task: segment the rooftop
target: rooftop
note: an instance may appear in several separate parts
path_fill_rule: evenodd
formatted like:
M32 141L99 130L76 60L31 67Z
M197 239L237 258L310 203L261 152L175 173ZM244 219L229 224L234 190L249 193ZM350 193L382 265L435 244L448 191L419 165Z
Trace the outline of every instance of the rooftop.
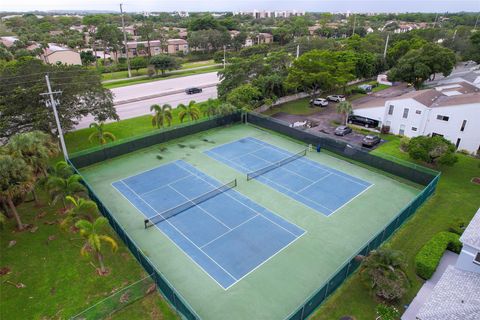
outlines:
M432 294L417 315L417 319L422 320L475 320L480 319L480 273L464 271L453 266L449 266L433 290Z
M479 209L469 224L460 238L461 242L468 245L480 250L480 209Z

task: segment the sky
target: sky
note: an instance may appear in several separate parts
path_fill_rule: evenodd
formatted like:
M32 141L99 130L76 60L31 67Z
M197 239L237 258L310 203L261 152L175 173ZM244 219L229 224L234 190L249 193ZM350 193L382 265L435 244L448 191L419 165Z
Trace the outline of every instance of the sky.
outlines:
M255 9L260 10L291 10L317 12L437 12L457 12L461 11L480 12L480 0L207 0L90 0L43 0L39 1L31 0L0 0L0 11L67 10L103 10L114 11L118 10L120 1L124 3L124 9L128 12L157 11L251 11Z

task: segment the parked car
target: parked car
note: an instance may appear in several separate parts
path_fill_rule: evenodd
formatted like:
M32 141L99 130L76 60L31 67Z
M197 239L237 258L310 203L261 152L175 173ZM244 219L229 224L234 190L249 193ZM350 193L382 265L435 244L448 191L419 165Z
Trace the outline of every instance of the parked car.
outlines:
M372 147L376 145L381 142L381 140L379 136L373 135L368 135L364 137L362 141L362 146L371 148Z
M327 95L327 100L334 102L340 102L345 101L345 96L343 95L329 95L328 97Z
M350 127L346 126L339 126L335 129L334 133L335 135L340 136L344 136L352 132L352 129Z
M369 84L362 84L364 85L359 85L358 88L366 92L371 92L373 88L373 86Z
M185 93L190 95L191 94L201 93L202 92L202 88L194 87L189 88L185 89Z
M361 116L355 115L349 115L347 122L350 124L362 125L363 126L367 128L374 128L378 126L379 124L380 123L376 120L375 120Z
M321 98L317 98L313 100L310 100L310 104L313 104L315 106L325 107L328 106L328 101L325 99Z

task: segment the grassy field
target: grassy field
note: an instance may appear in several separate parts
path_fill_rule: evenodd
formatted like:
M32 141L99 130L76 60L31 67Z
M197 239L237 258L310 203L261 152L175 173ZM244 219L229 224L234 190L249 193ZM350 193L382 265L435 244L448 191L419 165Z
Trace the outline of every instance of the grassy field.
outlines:
M212 60L207 60L205 61L189 62L182 64L180 70L194 68L210 66L217 64ZM123 79L128 78L128 71L118 71L114 72L108 73L103 73L101 76L103 81L108 80L112 80ZM132 75L133 77L140 76L147 76L147 68L142 68L137 71L138 70L132 70Z
M151 121L152 117L150 114L138 117L127 119L121 121L105 124L105 130L114 134L116 138L115 143L120 143L125 139L149 133L159 129L153 127ZM69 132L65 134L65 139L68 151L71 153L80 151L98 146L94 143L93 143L88 140L89 135L95 130L90 128L86 128L75 131ZM172 126L180 125L180 121L178 117L179 109L173 109L172 112L173 117ZM199 108L203 110L204 103L198 103ZM206 118L202 111L200 115L200 119ZM188 119L183 122L188 124Z
M405 297L396 304L400 311L404 311L404 305L409 304L423 284L423 280L416 276L414 268L414 257L423 245L437 232L447 230L450 224L456 219L469 221L480 205L480 187L470 182L471 177L480 175L480 160L467 156L459 154L459 162L452 167L441 167L442 175L436 192L417 212L385 245L404 252L408 263L407 272L410 282L410 287ZM339 288L317 311L312 318L317 320L324 319L338 319L343 316L350 315L359 320L366 320L375 319L375 307L379 302L371 293L366 285L362 282L357 272ZM391 155L404 160L410 160L407 154L402 152L398 149L400 138L391 135L388 142L372 152L380 156Z
M142 268L136 261L112 229L108 228L108 233L116 238L119 248L115 254L105 247L105 262L111 273L106 276L98 276L92 263L96 265L96 260L81 256L80 251L83 241L79 234L65 231L57 224L63 217L59 212L59 206L51 207L47 205L48 201L45 194L41 193L42 207L36 207L33 202L27 202L19 206L19 213L24 221L33 227L23 232L15 232L13 218L9 220L0 233L1 257L1 267L8 267L11 272L2 276L0 285L1 299L0 318L5 320L12 319L67 319L124 287L146 276ZM155 291L146 298L136 302L111 318L113 319L177 319L176 314ZM18 288L14 285L22 283L26 287Z
M291 114L300 115L309 115L324 110L319 107L312 107L309 103L310 97L301 99L282 104L271 108L262 114L268 115L272 115L279 112L283 112Z
M215 66L211 66L213 67L208 67L200 69L193 69L172 73L167 73L163 76L161 75L155 76L151 78L146 77L144 78L131 79L121 80L113 82L105 83L103 85L105 88L110 89L136 84L146 83L156 81L160 81L168 79L183 77L193 75L213 72L221 70L221 67Z

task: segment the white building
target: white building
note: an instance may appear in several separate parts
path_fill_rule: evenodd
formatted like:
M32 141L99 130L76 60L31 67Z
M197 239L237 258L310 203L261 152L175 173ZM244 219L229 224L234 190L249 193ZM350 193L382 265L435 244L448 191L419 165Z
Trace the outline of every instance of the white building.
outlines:
M353 114L377 120L383 128L391 133L409 137L439 135L444 137L456 145L458 150L466 150L471 153L480 153L480 88L464 81L463 82L446 84L430 89L409 92L395 97L391 97L360 100L353 104Z
M463 233L460 239L463 245L462 250L457 260L456 267L467 271L471 271L480 274L480 208L477 214L473 218Z

